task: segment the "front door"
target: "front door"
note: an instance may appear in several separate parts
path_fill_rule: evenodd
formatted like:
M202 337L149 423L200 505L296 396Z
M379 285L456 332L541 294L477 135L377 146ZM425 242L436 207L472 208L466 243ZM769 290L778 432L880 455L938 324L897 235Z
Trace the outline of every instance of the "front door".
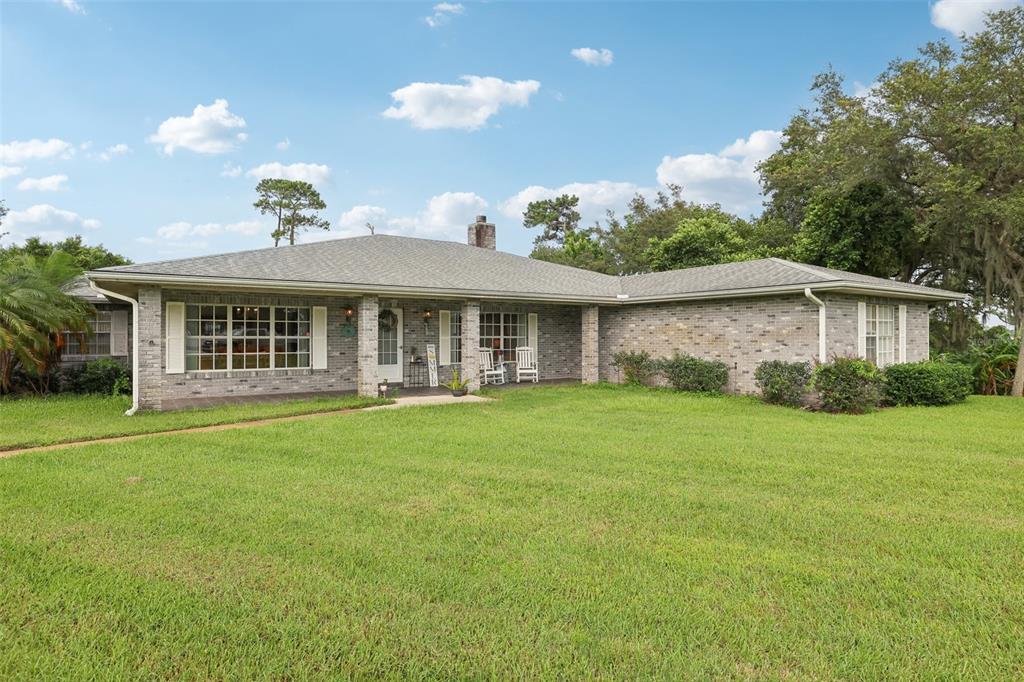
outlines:
M389 308L384 310L390 311L393 315L380 315L378 329L378 378L381 382L386 379L390 383L399 383L403 381L403 312L401 308Z

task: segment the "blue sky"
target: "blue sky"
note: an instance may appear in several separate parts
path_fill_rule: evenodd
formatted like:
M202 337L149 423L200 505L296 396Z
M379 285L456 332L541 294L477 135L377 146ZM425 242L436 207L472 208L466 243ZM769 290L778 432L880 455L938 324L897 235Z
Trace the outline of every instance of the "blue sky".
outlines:
M498 225L498 248L526 255L534 234L521 226L525 202L567 190L579 194L588 221L623 206L634 192L652 193L666 182L682 183L685 196L749 215L761 210L752 166L777 146L782 129L799 107L808 105L811 78L830 64L847 77L850 90L872 82L894 57L911 57L924 42L977 29L982 10L1020 0L865 3L394 3L92 2L83 0L1 3L0 132L3 195L10 210L5 244L36 234L52 239L76 232L140 262L270 245L270 223L251 208L259 176L278 175L311 180L326 199L333 237L364 234L367 220L383 232L462 241L473 215L484 212Z

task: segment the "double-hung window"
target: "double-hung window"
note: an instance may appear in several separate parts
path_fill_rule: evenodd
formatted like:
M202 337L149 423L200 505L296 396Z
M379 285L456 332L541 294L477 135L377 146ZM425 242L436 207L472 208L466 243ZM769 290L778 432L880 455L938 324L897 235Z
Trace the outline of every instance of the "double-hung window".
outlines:
M188 304L185 313L185 371L198 371L240 369L310 368L310 309L302 307L203 305Z
M866 359L872 361L879 367L884 367L891 364L895 361L895 340L896 336L894 306L886 305L868 304L865 309L865 331L864 346Z
M515 360L515 348L528 345L528 319L526 313L508 313L486 312L481 314L480 325L480 339L481 347L490 349L496 361Z
M187 305L186 310L186 345L185 350L186 370L228 370L229 346L229 328L228 323L229 305Z
M449 360L451 364L461 364L462 360L462 327L461 312L455 311L450 312L449 331Z
M304 368L310 366L310 309L302 307L279 307L274 309L275 320L274 325L274 366L278 368Z
M71 355L111 355L111 310L97 310L95 316L88 321L89 331L84 334L76 332L65 331L63 342L64 353Z

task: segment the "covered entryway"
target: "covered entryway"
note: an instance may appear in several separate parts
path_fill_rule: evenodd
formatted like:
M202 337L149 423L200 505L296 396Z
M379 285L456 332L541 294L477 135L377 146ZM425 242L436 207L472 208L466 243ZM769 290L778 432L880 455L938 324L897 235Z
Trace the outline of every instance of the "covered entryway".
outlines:
M403 379L403 310L399 308L382 308L378 318L378 379L382 381L386 380L390 383L401 383Z

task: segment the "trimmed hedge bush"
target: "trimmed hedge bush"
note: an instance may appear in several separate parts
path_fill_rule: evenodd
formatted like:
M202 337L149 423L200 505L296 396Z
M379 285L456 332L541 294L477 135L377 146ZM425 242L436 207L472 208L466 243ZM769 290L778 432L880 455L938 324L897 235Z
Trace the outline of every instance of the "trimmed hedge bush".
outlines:
M613 357L613 365L623 373L625 383L631 385L647 385L657 370L656 363L647 352L623 352L616 353Z
M833 412L862 413L872 410L879 404L882 388L882 375L875 365L867 360L839 356L829 363L818 365L813 374L812 386L817 391L823 407L826 411Z
M657 365L660 372L668 382L675 390L693 392L721 392L728 381L728 367L724 362L705 360L688 355L676 353L673 357L658 361Z
M755 382L761 390L765 400L770 403L797 407L801 405L812 375L812 365L808 362L787 362L778 360L760 362L755 371Z
M74 390L79 393L88 393L112 395L131 391L131 376L127 369L121 364L111 358L101 358L89 362L82 366L74 378Z
M971 394L974 382L971 370L968 366L954 363L924 361L920 362L891 365L884 370L884 394L886 404L895 406L912 405L945 405L962 402Z

